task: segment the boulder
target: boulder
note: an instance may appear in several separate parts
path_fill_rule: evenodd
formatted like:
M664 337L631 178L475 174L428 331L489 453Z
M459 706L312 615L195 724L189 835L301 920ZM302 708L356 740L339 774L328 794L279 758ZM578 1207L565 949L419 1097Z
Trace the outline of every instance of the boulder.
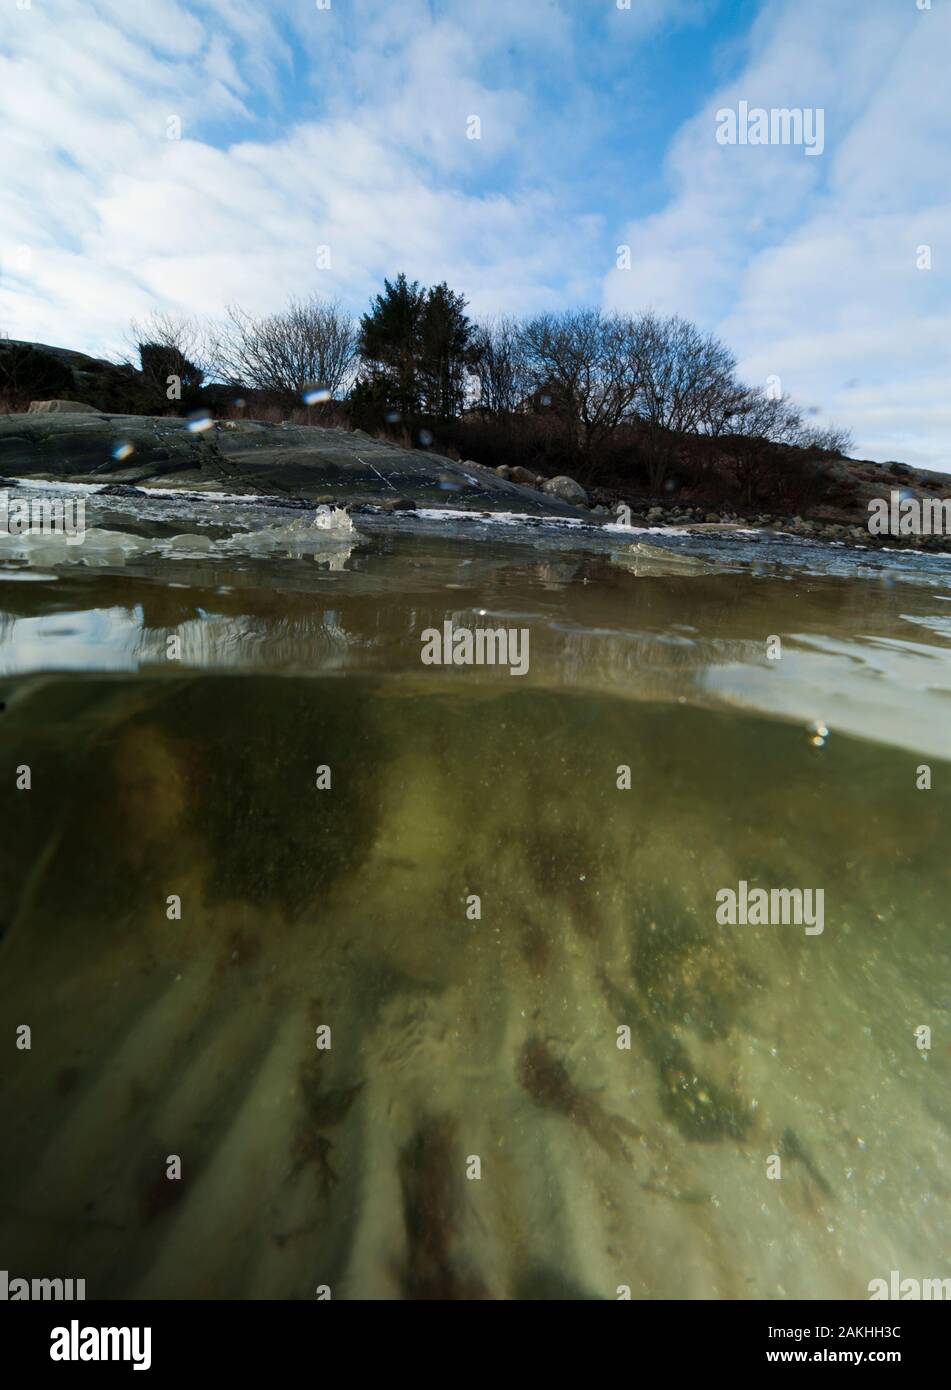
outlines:
M515 483L534 488L537 486L537 475L529 470L521 466L516 466L510 469L509 480Z
M588 506L588 498L584 489L574 480L566 475L560 475L545 481L541 490L548 495L555 496L566 502L580 506Z
M86 403L61 399L43 401L34 401L29 404L28 413L48 413L52 414L65 413L84 412L101 414L98 408Z

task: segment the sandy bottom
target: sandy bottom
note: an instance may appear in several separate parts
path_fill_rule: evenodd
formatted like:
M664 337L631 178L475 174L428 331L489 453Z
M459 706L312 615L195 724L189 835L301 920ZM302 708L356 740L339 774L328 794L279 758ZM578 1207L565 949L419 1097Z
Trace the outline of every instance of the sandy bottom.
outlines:
M873 1278L950 1274L951 980L948 939L947 768L934 762L934 791L916 792L912 755L841 737L818 750L801 731L751 714L533 691L437 692L408 680L192 677L176 679L66 677L23 683L0 728L4 772L0 1031L8 1040L0 1085L0 1266L25 1277L85 1277L88 1297L285 1298L546 1298L865 1298ZM800 925L717 926L715 893L744 879L752 885L824 889L825 931L809 937ZM32 792L11 791L13 766L31 764ZM31 1027L30 1051L9 1044L21 1024ZM331 788L315 786L317 767L331 768ZM932 1028L931 1050L917 1047L919 1026ZM631 790L617 788L620 765L631 767Z

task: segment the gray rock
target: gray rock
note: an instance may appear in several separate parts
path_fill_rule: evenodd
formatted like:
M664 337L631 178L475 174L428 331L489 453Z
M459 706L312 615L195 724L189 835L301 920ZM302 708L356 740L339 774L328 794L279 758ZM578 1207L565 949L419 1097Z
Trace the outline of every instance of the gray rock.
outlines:
M28 413L58 414L63 413L89 413L102 414L97 407L81 402L61 399L38 401L31 402L28 409Z
M580 506L588 506L588 498L586 492L577 482L566 475L560 475L546 481L543 485L542 490L545 494L557 497L564 501Z
M533 488L537 486L537 475L522 466L515 466L510 470L509 477L512 482Z
M232 429L195 432L182 417L107 416L99 411L0 414L0 465L5 476L35 476L139 485L174 473L182 487L195 483L231 493L251 492L267 497L281 494L291 506L329 495L339 505L346 501L378 504L403 498L420 506L452 507L463 511L478 510L521 511L530 515L580 517L588 514L574 505L502 477L479 465L478 471L430 451L411 449L342 430L305 425L280 428L238 419Z
M112 496L126 498L148 496L147 492L132 485L121 483L113 483L102 487L96 495L99 497Z

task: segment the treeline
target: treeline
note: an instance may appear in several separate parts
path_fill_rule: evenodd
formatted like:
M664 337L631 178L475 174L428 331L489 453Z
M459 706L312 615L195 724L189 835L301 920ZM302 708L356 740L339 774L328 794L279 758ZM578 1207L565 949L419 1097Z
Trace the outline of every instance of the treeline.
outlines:
M633 485L655 495L673 488L720 495L727 484L748 504L817 478L816 462L852 447L847 431L816 428L779 389L749 386L738 378L736 358L723 342L679 316L611 314L593 308L477 322L468 316L466 299L444 283L427 288L401 274L376 295L367 312L356 320L336 303L312 298L260 317L232 306L223 322L211 326L157 312L133 328L130 344L138 358L137 388L152 411L213 406L219 411L237 400L248 415L271 408L286 415L306 407L315 423L333 419L409 442L438 446L492 466L521 464L542 473L569 471L586 483Z

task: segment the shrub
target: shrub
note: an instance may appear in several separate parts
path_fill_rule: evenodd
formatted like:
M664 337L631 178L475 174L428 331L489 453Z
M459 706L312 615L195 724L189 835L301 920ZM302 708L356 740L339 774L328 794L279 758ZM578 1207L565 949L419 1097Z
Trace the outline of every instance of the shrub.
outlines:
M0 397L10 410L27 407L32 400L69 397L74 390L73 373L55 356L33 345L13 342L0 344Z

